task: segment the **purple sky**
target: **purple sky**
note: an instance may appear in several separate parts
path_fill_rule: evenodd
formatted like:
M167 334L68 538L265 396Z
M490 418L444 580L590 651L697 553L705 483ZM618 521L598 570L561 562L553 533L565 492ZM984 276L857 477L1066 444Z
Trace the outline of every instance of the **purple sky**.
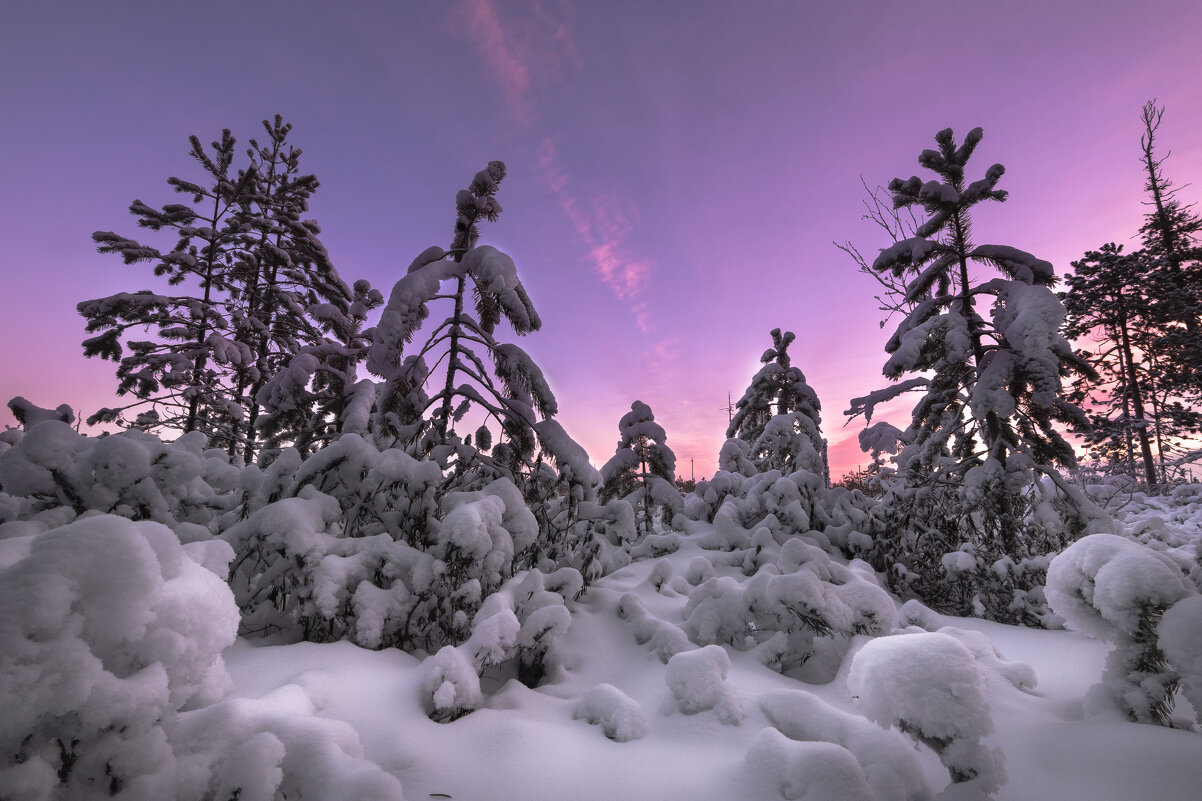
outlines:
M865 460L853 443L861 423L842 426L849 398L882 387L883 342L871 279L861 275L831 241L853 240L868 255L889 243L862 216L860 174L872 185L917 173L916 157L941 127L985 129L970 177L1003 162L1009 202L982 208L975 221L976 241L1019 246L1066 269L1071 260L1109 240L1129 243L1143 212L1138 154L1140 105L1154 96L1168 108L1161 134L1169 177L1184 185L1202 176L1202 2L1071 0L1020 2L513 2L75 2L8 3L0 39L0 266L5 283L0 328L0 403L19 393L44 407L66 402L87 413L112 402L113 364L82 358L78 300L155 286L146 267L94 253L91 231L137 232L126 206L136 197L154 205L175 201L165 178L197 176L186 154L188 134L210 141L226 126L242 141L260 134L259 121L278 112L293 124L304 167L323 182L311 209L343 278L366 278L386 293L421 249L449 242L454 196L489 159L504 159L510 170L499 196L506 212L481 238L511 254L545 324L520 342L542 367L560 401L560 420L599 465L612 454L619 418L636 398L648 403L664 426L681 474L711 475L727 421L727 393L740 397L775 326L797 332L792 355L820 396L835 477ZM1181 197L1197 201L1202 191L1190 185Z

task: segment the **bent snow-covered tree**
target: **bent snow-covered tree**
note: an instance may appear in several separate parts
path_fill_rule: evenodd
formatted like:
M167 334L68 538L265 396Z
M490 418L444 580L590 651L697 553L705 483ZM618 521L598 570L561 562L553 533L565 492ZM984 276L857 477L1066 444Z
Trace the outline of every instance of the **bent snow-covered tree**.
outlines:
M496 327L504 318L518 336L539 330L541 321L508 255L490 246L477 246L481 220L496 220L502 208L495 196L506 170L503 162L493 161L456 198L457 216L450 250L434 246L421 253L394 287L374 333L367 359L367 369L386 380L379 388L372 425L382 446L399 446L418 458L431 458L448 472L448 485L469 488L502 476L517 482L528 499L549 497L547 466L555 466L550 482L566 492L572 518L576 502L591 498L596 477L583 452L554 419L557 402L539 367L522 348L495 338ZM449 315L430 330L420 345L406 352L430 314L430 304L437 300L451 306ZM460 435L457 425L472 429ZM551 527L550 517L539 520Z
M636 510L638 528L645 535L651 533L656 510L661 511L665 523L670 522L674 513L683 510L683 501L675 485L675 455L667 445L664 429L656 422L649 405L637 400L619 422L620 438L614 455L601 469L601 497L603 501L626 498Z
M937 149L923 151L918 162L937 178L894 179L889 186L895 207L920 207L927 216L913 237L884 248L871 267L904 280L911 311L888 342L884 375L898 384L853 401L849 414L870 420L876 405L911 391L923 392L905 431L890 428L899 450L894 459L898 475L890 500L892 521L878 540L876 557L893 581L944 607L1003 620L1030 619L1023 589L1039 583L1038 571L1012 568L1026 558L1059 548L1079 531L1082 524L1073 496L1054 466L1074 464L1073 449L1055 427L1056 421L1082 421L1081 411L1062 398L1061 376L1073 370L1088 370L1059 332L1066 312L1051 288L1055 281L1052 264L1010 246L972 244L971 213L979 203L1006 200L1006 193L996 188L1005 168L995 163L978 181L967 182L964 168L983 135L978 127L957 146L950 128L936 134ZM871 428L874 448L881 448L882 430ZM990 268L997 277L978 278L979 267Z
M260 447L259 419L265 407L293 411L286 426L278 418L270 437L279 442L310 438L338 408L322 408L316 403L325 386L341 399L350 390L345 384L365 345L358 331L368 309L382 300L365 281L348 288L336 271L318 237L320 226L304 216L318 179L299 173L300 151L285 141L292 128L278 116L263 123L268 137L263 144L251 139L247 167L235 170L236 141L227 129L208 152L197 137L190 137L191 154L206 175L204 184L173 177L167 180L174 190L191 198L191 203L170 203L157 210L137 199L130 208L140 227L176 235L169 251L105 231L92 234L102 253L118 253L127 264L148 262L169 287L182 286L181 295L145 290L86 301L77 306L93 336L83 342L84 354L117 361L118 394L137 399L124 407L99 410L88 422L110 421L152 430L203 431L214 445L250 461ZM297 400L310 381L297 381L263 391L298 353L311 356L307 363L317 395ZM153 335L136 339L139 331Z
M815 392L807 383L803 372L791 363L787 349L795 339L794 332L775 329L770 332L774 345L760 357L763 364L736 405L736 411L726 432L727 438L738 438L751 444L751 457L760 471L777 469L785 474L804 468L829 481L826 465L826 444L820 433L820 404Z

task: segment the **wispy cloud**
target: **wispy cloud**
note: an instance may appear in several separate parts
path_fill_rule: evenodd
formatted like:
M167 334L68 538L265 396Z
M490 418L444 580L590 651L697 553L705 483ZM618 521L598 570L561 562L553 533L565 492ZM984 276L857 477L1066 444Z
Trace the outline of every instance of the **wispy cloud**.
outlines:
M568 27L562 20L562 14L551 13L537 0L524 5L516 19L503 19L494 0L463 0L462 7L468 36L491 78L497 83L511 112L518 121L527 125L533 123L536 116L533 74L545 78L555 75L564 61L579 62L579 57L575 42ZM502 6L512 11L512 6Z
M572 191L569 178L559 165L557 149L553 140L545 138L538 149L539 165L545 181L552 191L576 234L589 250L589 256L600 279L619 299L628 302L637 327L645 333L651 330L646 302L636 300L650 278L655 265L653 261L629 256L624 241L637 223L637 208L632 201L624 201L612 193L602 193L592 196L587 203L582 203Z
M468 33L491 76L499 84L509 107L521 121L530 122L533 111L529 94L531 82L527 56L502 24L492 0L465 0L466 20Z
M564 62L579 63L579 53L569 27L563 20L567 12L559 0L550 3L561 7L548 11L547 3L536 0L523 4L520 16L513 12L503 19L501 10L510 11L513 6L496 4L494 0L463 0L462 7L469 39L493 81L498 85L512 114L522 125L532 125L537 118L535 82L554 79ZM625 241L638 223L638 207L631 201L611 192L595 192L580 198L572 189L569 177L560 164L557 149L552 138L543 138L537 154L542 175L580 241L588 248L588 256L600 280L618 299L627 303L636 327L645 334L652 329L646 302L638 300L654 269L655 261L630 255Z

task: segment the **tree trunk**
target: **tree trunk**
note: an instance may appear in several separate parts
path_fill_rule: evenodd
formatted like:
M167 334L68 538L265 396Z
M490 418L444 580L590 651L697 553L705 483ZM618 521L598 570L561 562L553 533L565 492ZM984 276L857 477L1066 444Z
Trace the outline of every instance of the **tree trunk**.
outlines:
M1121 345L1128 372L1126 379L1133 409L1138 425L1136 429L1147 482L1150 489L1156 486L1157 480L1154 458L1151 450L1141 390L1135 370L1129 332L1126 322L1126 315L1122 314L1120 329Z
M463 313L463 301L466 285L464 275L457 277L453 321L450 331L450 337L446 381L445 381L439 419L437 424L441 439L445 439L448 429L452 412L454 380L459 352L459 341L461 330L461 321ZM457 263L462 260L462 253L456 256Z

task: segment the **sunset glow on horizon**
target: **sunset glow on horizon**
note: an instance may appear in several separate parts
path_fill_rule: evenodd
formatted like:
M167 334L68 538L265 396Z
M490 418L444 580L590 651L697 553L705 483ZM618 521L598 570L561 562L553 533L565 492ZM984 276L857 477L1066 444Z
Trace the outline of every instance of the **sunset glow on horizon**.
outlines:
M974 240L1015 246L1052 262L1059 275L1086 251L1112 240L1132 247L1145 210L1139 151L1141 105L1153 97L1167 109L1159 137L1166 172L1186 202L1202 199L1201 5L1195 2L834 3L573 3L566 0L462 0L441 4L283 3L28 3L8 6L0 62L4 118L0 170L0 265L4 278L0 404L19 394L46 408L68 402L82 418L114 402L114 364L82 357L78 301L157 286L148 267L97 254L89 235L101 229L164 244L136 226L127 206L136 198L156 207L175 200L166 178L198 176L187 154L189 134L209 143L228 127L242 144L262 133L260 121L278 113L293 125L303 169L321 180L310 211L344 280L367 279L386 296L416 254L450 241L455 195L492 158L509 167L498 197L505 211L480 239L512 255L544 326L520 340L500 325L497 338L519 343L542 369L559 401L559 420L598 466L612 456L619 418L642 399L665 429L682 478L711 476L728 420L727 403L743 394L775 327L797 333L790 354L820 397L833 479L869 461L855 441L864 421L843 422L850 399L883 387L884 346L897 320L881 325L876 286L834 243L851 242L870 258L891 241L863 215L864 188L922 172L916 159L942 127L986 132L968 171L974 180L996 161L1006 165L1007 203L981 207L974 220ZM912 404L892 407L900 424Z

